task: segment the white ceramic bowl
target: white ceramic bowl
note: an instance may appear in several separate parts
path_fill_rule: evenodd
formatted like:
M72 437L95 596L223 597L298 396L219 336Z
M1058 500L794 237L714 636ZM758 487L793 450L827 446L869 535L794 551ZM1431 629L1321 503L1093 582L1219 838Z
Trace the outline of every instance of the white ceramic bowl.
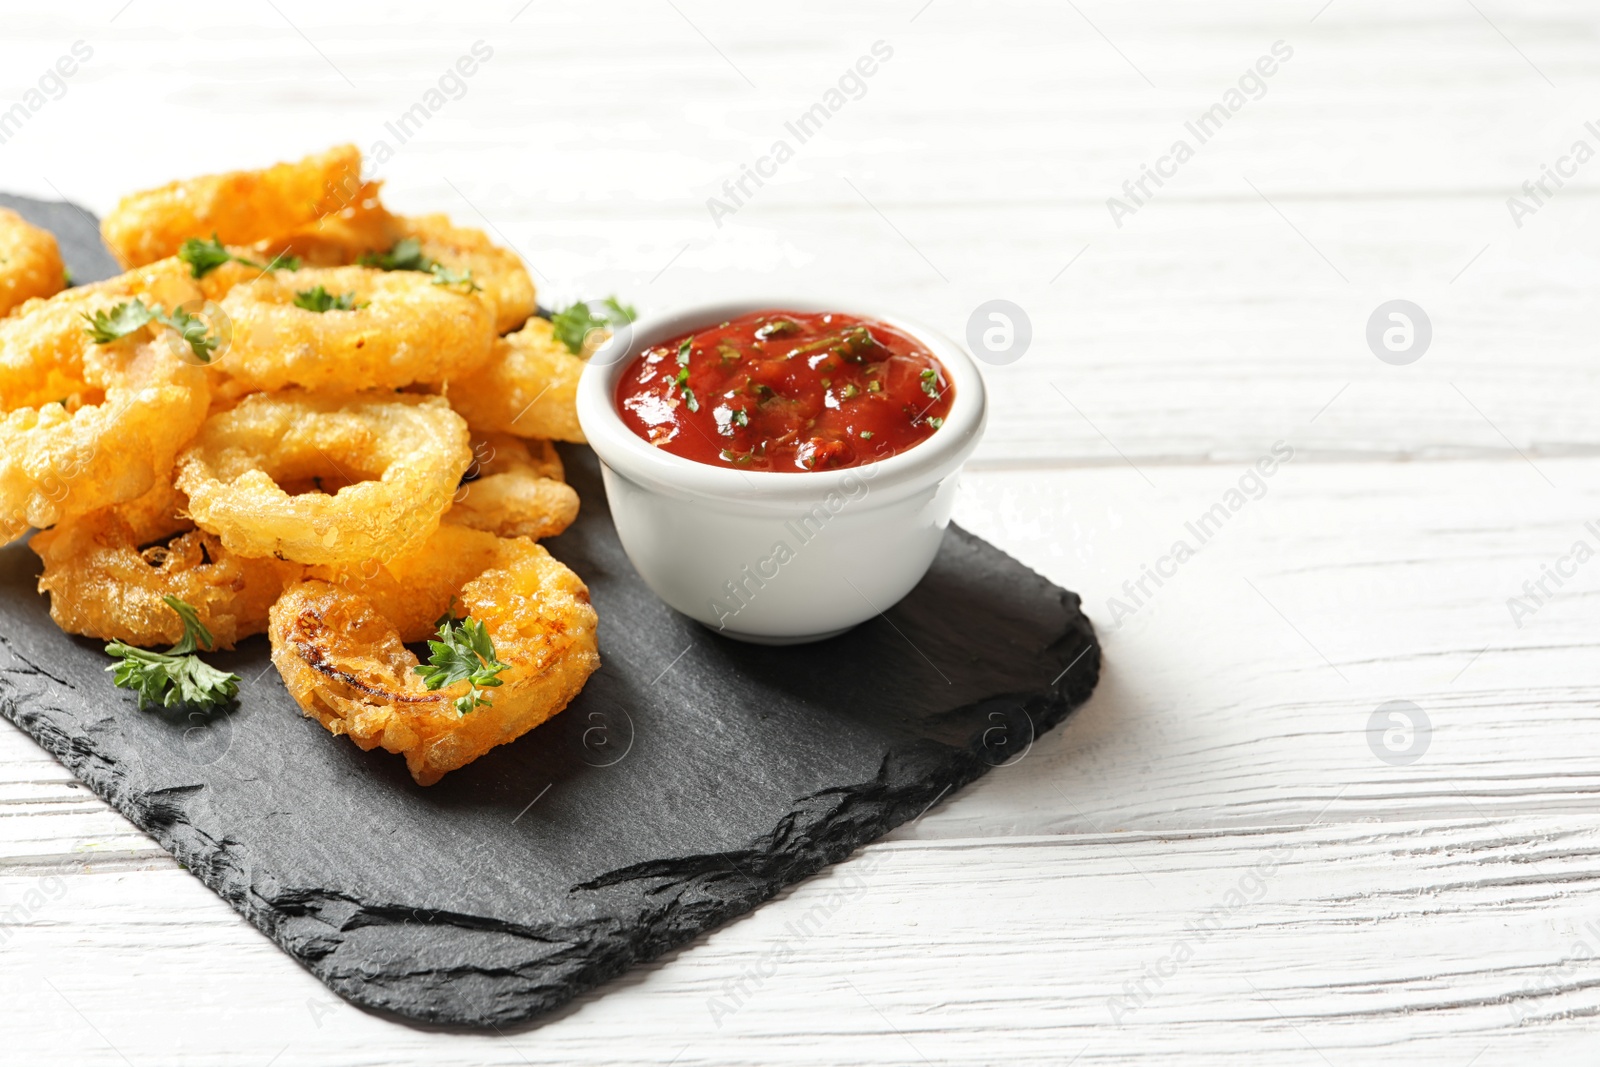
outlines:
M797 643L831 637L891 607L912 589L930 567L950 518L958 472L986 426L986 393L979 370L960 344L921 324L854 303L774 298L703 305L637 321L596 352L581 377L577 400L580 424L600 460L612 515L623 546L644 581L671 607L733 638L767 644ZM626 428L614 399L619 378L639 353L666 340L749 313L766 310L838 312L887 323L922 343L944 366L954 387L953 405L944 423L930 438L894 456L845 470L789 473L744 471L691 461L653 446Z

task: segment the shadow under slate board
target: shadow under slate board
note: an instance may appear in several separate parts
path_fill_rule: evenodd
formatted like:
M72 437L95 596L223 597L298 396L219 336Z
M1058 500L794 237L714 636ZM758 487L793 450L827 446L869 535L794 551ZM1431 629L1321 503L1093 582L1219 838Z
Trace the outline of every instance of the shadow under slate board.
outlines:
M673 613L642 584L617 542L592 451L564 445L568 476L583 500L578 523L547 546L589 584L600 619L602 666L573 705L552 721L425 789L412 784L401 757L358 749L300 714L271 665L265 636L207 659L245 679L236 705L218 714L137 709L132 694L111 687L101 643L60 633L35 587L39 561L24 545L0 549L0 710L340 996L370 1008L436 1024L501 1027L529 1020L743 912L878 837L991 768L1012 760L1092 693L1101 653L1076 595L1052 585L970 533L952 527L927 579L886 615L821 644L776 649L735 643ZM80 281L112 269L89 218L75 208L3 199L56 232Z

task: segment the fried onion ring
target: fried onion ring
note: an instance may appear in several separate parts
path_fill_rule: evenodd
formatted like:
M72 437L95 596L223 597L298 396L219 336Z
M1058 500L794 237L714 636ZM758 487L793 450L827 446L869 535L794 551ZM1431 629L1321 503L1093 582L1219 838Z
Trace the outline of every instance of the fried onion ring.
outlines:
M378 746L404 756L413 779L428 786L499 745L508 743L565 708L599 664L595 615L584 583L542 547L524 539L501 539L480 531L444 527L431 554L441 556L443 547L474 543L465 553L487 565L460 587L458 609L484 625L506 670L500 687L488 691L492 703L462 714L453 702L468 690L465 681L431 692L414 671L418 658L404 646L402 632L373 600L349 588L314 578L291 586L270 610L272 658L297 704L335 735L346 734L364 751Z
M434 531L472 457L465 423L440 398L384 393L320 394L288 389L278 394L253 394L206 420L194 442L179 456L175 485L190 497L190 511L199 526L217 534L230 552L248 556L274 556L312 565L390 559L421 543ZM312 491L292 496L280 485L320 477L334 478L344 484L335 493Z
M267 630L269 609L288 583L301 578L303 566L273 559L249 559L230 554L214 535L197 530L182 514L187 502L165 481L138 499L67 521L35 535L29 545L45 563L38 590L51 594L51 618L66 632L147 647L175 644L184 634L183 622L162 598L174 595L192 606L219 648L230 648L240 639Z
M344 145L294 162L277 164L263 170L230 172L179 181L125 197L102 222L101 231L107 244L125 266L138 266L175 255L187 238L216 236L227 245L244 245L298 231L344 209L360 191L361 152L353 145Z
M0 322L0 500L0 542L13 540L31 525L42 528L67 518L132 499L149 491L172 466L174 454L192 437L205 417L210 389L203 368L178 359L171 345L142 331L106 345L94 345L81 315L110 309L130 296L170 289L171 274L158 271L64 292L47 300L33 301Z
M487 434L473 442L475 460L468 472L468 478L442 521L508 537L524 536L534 540L559 534L575 521L580 504L576 491L562 481L562 465L551 441L526 442L509 434Z
M488 360L495 340L491 310L484 302L445 285L436 285L431 275L415 272L384 272L360 266L271 272L229 289L219 304L232 323L232 346L223 367L235 389L272 391L294 385L318 389L402 386L411 383L440 381L471 373ZM355 310L311 311L293 304L297 294L319 286L334 295L352 294Z
M27 222L15 212L0 207L0 317L7 315L27 300L52 296L65 287L65 270L56 240L52 234Z
M451 403L477 432L500 433L573 442L585 441L576 415L576 388L585 364L555 339L551 323L534 317L521 330L498 339L487 362L474 373L450 382L448 393Z

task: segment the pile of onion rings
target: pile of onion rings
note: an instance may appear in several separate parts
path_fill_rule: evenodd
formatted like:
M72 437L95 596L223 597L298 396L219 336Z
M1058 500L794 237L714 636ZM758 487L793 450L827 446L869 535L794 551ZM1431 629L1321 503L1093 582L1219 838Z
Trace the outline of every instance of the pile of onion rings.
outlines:
M518 254L440 215L392 215L351 145L293 162L184 180L125 197L102 223L102 237L129 272L107 281L73 288L52 235L0 209L0 544L32 536L53 618L63 630L142 649L181 645L199 631L214 650L267 633L274 661L303 713L358 744L403 754L414 779L425 786L561 712L598 666L595 613L582 580L535 542L566 530L580 507L551 440L581 441L573 401L580 360L561 349L537 311L534 285ZM427 665L407 645L427 640L436 649Z

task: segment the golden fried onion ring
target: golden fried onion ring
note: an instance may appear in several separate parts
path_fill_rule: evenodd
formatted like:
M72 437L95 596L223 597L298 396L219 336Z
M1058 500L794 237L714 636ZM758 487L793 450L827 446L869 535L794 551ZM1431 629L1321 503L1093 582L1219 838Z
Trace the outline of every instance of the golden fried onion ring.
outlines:
M45 562L38 589L51 595L51 617L64 631L146 647L175 644L184 634L183 623L162 597L175 596L193 606L219 648L230 648L240 639L267 630L269 608L287 584L302 577L303 566L274 559L247 559L229 553L214 535L196 529L182 514L186 501L165 481L138 499L67 521L35 535L29 545Z
M402 633L371 599L346 586L314 579L292 585L270 610L271 655L296 703L335 735L346 734L365 751L379 746L404 756L413 779L427 786L497 746L510 742L564 709L599 664L595 616L584 582L537 544L455 527L441 527L427 550L432 558L470 557L487 565L460 587L457 611L484 624L500 660L508 665L500 687L486 691L492 703L461 714L453 702L468 691L466 682L430 692L413 669L419 660L402 642Z
M483 231L453 225L446 215L398 216L390 214L380 201L377 182L361 186L347 207L304 231L256 243L251 257L264 262L279 254L294 255L312 267L358 264L363 257L390 252L402 239L415 239L424 260L458 276L469 274L481 298L493 307L497 334L518 329L536 310L536 292L531 278L519 255L495 244Z
M166 339L153 339L144 331L103 346L93 344L81 315L111 308L130 296L171 290L172 275L128 276L30 303L0 322L0 495L0 543L16 538L30 525L42 528L67 518L132 499L147 492L171 469L175 452L192 437L206 416L209 391L204 369L179 359Z
M520 330L498 340L487 362L475 372L450 382L448 393L450 401L476 432L514 434L520 436L576 442L585 441L576 415L576 388L585 364L555 339L551 323L534 317Z
M232 323L232 346L223 367L235 389L272 391L294 385L318 389L361 387L397 387L418 381L437 382L471 373L488 360L495 338L490 307L451 286L434 284L433 275L416 272L385 272L359 266L271 272L229 289L219 304ZM320 286L333 295L353 294L356 310L311 311L294 305L296 295Z
M487 434L473 442L474 462L467 472L468 477L443 521L509 537L523 536L534 540L559 534L575 520L580 506L577 492L563 482L562 462L550 441L525 441L508 434Z
M275 394L253 394L207 419L193 443L179 456L175 485L190 497L189 509L198 525L217 534L230 552L248 556L275 556L313 565L390 559L421 543L436 527L472 457L465 423L439 398L384 393L320 394L288 390ZM292 496L280 484L322 477L346 483L334 493L311 491Z
M30 224L15 212L0 207L0 317L7 315L27 300L52 296L65 287L65 269L55 237L48 232Z
M186 239L216 236L226 244L244 245L300 230L344 209L361 191L361 154L354 145L343 145L296 162L276 164L263 170L230 172L179 181L125 197L102 222L101 230L106 243L125 265L138 266L175 255Z

